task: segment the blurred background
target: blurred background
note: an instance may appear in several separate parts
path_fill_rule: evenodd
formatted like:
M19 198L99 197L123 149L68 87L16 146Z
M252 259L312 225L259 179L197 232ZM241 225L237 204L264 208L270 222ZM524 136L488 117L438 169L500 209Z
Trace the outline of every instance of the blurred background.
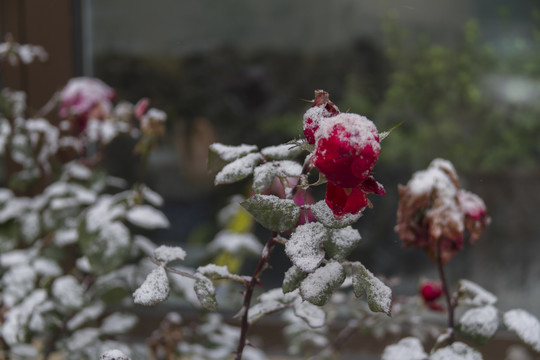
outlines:
M234 193L246 193L246 183L216 187L205 165L209 143L276 145L302 136L302 116L315 89L325 89L341 110L363 114L373 120L381 132L403 122L384 142L381 157L375 169L377 179L386 186L387 196L371 198L374 205L357 224L364 240L354 256L377 274L402 280L394 291L405 294L415 294L420 276L436 278L436 268L422 251L403 248L394 228L397 205L397 185L406 183L414 171L424 169L435 156L451 160L459 173L462 186L485 199L492 222L479 241L454 258L447 266L451 283L463 277L478 283L499 296L499 307L504 310L521 307L540 317L540 125L540 4L535 0L458 0L452 1L398 0L375 1L359 0L309 1L189 0L0 0L1 34L11 33L16 41L45 46L50 61L12 69L2 80L4 86L27 91L30 107L39 108L73 76L96 76L118 91L118 98L135 102L145 96L168 114L168 134L151 157L148 184L167 199L164 209L172 224L171 229L150 234L156 242L202 249L217 232L216 215ZM110 173L134 180L138 167L132 156L132 145L128 139L111 144L106 161ZM276 256L274 270L266 273L269 286L277 285L289 264L284 255Z

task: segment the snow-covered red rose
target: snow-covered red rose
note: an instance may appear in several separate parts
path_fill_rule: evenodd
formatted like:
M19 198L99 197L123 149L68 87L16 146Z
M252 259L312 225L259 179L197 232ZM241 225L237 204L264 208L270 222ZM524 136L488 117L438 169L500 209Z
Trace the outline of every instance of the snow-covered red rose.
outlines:
M313 106L307 110L303 117L303 131L306 139L309 144L315 144L315 132L319 129L320 123L325 119L336 115L340 113L338 107L329 100L329 93L323 90L315 90L315 97L313 101Z
M337 218L349 213L356 214L368 205L367 193L376 193L384 196L384 188L370 174L378 159L381 149L379 141L379 134L375 125L366 117L351 113L341 113L335 116L325 119L319 123L319 127L315 133L315 147L312 162L328 181L327 192L325 197L327 205L331 208Z

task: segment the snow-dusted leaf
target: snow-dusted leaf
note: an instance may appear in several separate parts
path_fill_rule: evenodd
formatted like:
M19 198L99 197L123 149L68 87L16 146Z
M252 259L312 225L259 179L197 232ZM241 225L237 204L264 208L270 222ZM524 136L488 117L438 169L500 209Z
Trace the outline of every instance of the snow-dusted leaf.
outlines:
M255 195L240 203L261 225L270 230L280 232L292 229L297 223L300 216L301 210L299 206L295 204L293 200L281 199L276 196L270 195Z
M459 302L460 305L482 306L487 305L494 305L497 301L497 297L493 294L483 288L475 283L465 279L461 279L458 284Z
M105 310L105 305L101 302L96 302L92 304L81 309L81 310L68 320L67 325L67 329L71 331L78 328L87 322L94 320L101 316Z
M208 264L197 268L197 272L201 274L210 279L228 279L244 283L250 280L251 278L247 276L241 276L230 273L228 268L226 265L220 266L213 264Z
M252 187L255 193L261 193L269 187L276 176L283 178L300 176L302 171L302 166L296 162L289 160L285 160L281 161L271 161L258 166L254 170L253 184Z
M70 275L65 275L55 280L52 285L52 295L60 305L70 310L79 309L83 306L84 302L84 288L80 283L74 276Z
M222 170L217 174L214 181L215 185L230 184L241 180L252 174L256 165L262 160L262 155L259 153L251 153L232 162L224 166Z
M460 319L458 324L458 328L461 333L479 344L485 344L490 339L491 339L498 329L499 321L498 312L496 308L491 305L487 305L482 307L474 308L467 310Z
M326 227L331 228L343 228L351 225L357 222L363 214L361 211L356 214L346 214L342 217L340 219L336 219L332 211L323 199L314 204L309 206L310 209L314 217Z
M87 233L81 228L79 232L79 242L84 253L90 265L91 270L101 274L112 270L123 264L125 258L129 255L129 251L131 246L131 239L129 230L122 222L117 221L103 224L98 233Z
M423 346L419 339L414 337L407 337L402 339L397 343L386 347L382 355L381 360L427 360L428 356L424 350Z
M100 359L101 360L131 360L130 358L121 351L116 349L112 349L114 350L108 350L101 354Z
M182 248L177 246L172 247L170 246L162 245L157 248L153 251L154 259L164 265L171 262L178 260L182 261L185 259L186 253Z
M514 309L505 313L503 319L504 325L518 336L524 343L528 345L538 353L540 353L540 322L535 316L524 310L520 309Z
M76 352L88 347L93 343L98 340L100 334L100 330L96 328L85 328L75 332L75 333L65 340L65 346L69 352Z
M332 261L322 267L320 267L312 273L307 276L300 286L300 293L303 299L306 300L315 305L322 306L328 301L335 290L344 282L346 276L342 265L338 262Z
M27 326L32 314L35 313L36 308L46 300L47 294L45 290L41 289L37 289L27 296L24 299L21 303L10 308L4 315L4 320L1 328L1 334L4 341L9 345L13 345L17 343L23 342L26 336Z
M297 267L293 265L287 271L284 276L282 287L283 293L289 293L297 289L300 285L302 281L306 278L307 274L301 270Z
M143 198L147 201L152 205L156 207L159 207L163 205L164 201L163 197L162 196L145 185L141 185L140 189L142 194Z
M455 342L450 345L446 347L441 348L432 353L428 360L483 360L482 356L479 352L465 344L461 342Z
M233 161L250 153L257 151L258 147L254 145L248 145L244 144L236 146L226 145L219 143L214 143L209 146L208 164L208 168L212 171L218 171L222 169L225 165Z
M302 153L304 149L300 146L296 144L283 144L279 145L266 147L261 150L261 154L267 159L272 160L291 160L295 158Z
M312 272L320 265L324 258L325 254L323 247L323 243L327 238L327 230L323 225L317 222L313 222L298 226L285 245L285 252L295 266L305 272Z
M117 312L110 315L104 319L101 328L101 332L108 335L115 334L124 334L131 330L136 324L138 320L137 316L127 313L119 313Z
M353 263L353 268L357 270L354 274L353 279L353 290L356 296L361 297L364 293L366 296L367 302L371 311L376 312L382 312L389 316L390 314L392 303L392 293L391 289L375 276L360 263L358 262Z
M312 303L298 299L294 304L293 310L296 316L297 316L304 320L310 327L315 328L319 328L324 326L326 322L326 313L321 307L313 305Z
M194 286L194 290L201 305L206 309L210 311L217 311L218 305L215 294L215 288L211 280L203 276L199 276L197 280L195 281Z
M251 233L240 233L228 230L222 230L217 234L212 242L210 242L206 248L209 253L216 254L223 251L233 254L242 255L260 255L263 247L258 238Z
M142 284L133 294L134 302L141 305L150 306L154 305L166 300L168 297L170 289L168 278L164 267L160 266L153 270L146 278Z
M18 344L11 347L10 348L10 354L14 356L15 359L32 359L39 358L39 354L38 350L34 345L28 344Z
M277 288L268 291L260 295L258 299L258 302L249 309L248 318L249 323L251 324L255 322L264 316L280 311L288 307L292 304L294 300L298 298L298 293L290 294L284 294L281 289Z
M361 240L361 236L357 230L349 226L341 229L337 229L329 231L329 240L325 242L324 247L325 251L331 258L339 260L344 259L353 251Z
M34 268L28 264L22 263L11 267L5 273L2 279L3 290L0 294L2 297L3 303L9 308L22 299L35 288L37 274Z
M128 210L126 215L126 219L131 223L137 226L145 229L149 229L168 228L170 224L166 216L162 212L155 208L151 206L147 205L137 205Z

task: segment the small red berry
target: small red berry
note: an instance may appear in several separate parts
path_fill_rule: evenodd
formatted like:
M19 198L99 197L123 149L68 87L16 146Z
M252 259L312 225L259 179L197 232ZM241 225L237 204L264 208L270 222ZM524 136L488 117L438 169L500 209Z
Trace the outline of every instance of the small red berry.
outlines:
M431 281L427 281L422 284L421 290L421 294L424 300L428 303L435 301L437 299L442 296L443 292L442 285L438 282Z

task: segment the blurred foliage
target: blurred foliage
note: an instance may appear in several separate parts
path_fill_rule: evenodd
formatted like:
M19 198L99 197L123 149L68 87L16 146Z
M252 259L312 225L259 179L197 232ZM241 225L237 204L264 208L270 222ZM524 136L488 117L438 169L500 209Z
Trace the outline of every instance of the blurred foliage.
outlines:
M381 155L381 162L398 163L415 168L423 165L435 156L450 159L460 169L490 171L506 168L513 170L537 168L540 151L540 103L538 99L540 92L540 12L533 12L536 25L529 36L517 36L507 40L499 47L482 40L481 30L477 22L472 20L465 25L460 43L453 47L431 43L425 36L412 41L395 19L389 19L384 26L387 46L386 51L392 70L384 99L379 105L371 103L357 84L357 79L349 79L346 98L343 102L349 105L353 111L363 113L374 119L381 132L405 120L404 125L390 135Z

